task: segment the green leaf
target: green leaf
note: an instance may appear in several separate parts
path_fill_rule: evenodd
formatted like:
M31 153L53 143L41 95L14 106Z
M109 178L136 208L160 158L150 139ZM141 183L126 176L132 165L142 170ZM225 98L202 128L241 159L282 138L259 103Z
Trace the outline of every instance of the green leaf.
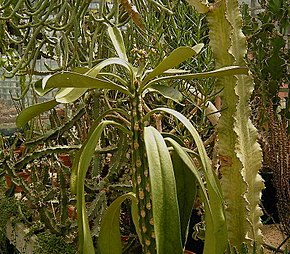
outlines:
M190 71L189 70L177 69L169 69L163 72L165 73L163 73L164 75L167 74L180 74L189 73Z
M108 32L111 40L119 57L127 61L128 61L126 53L126 49L124 43L124 42L121 31L116 27L115 26L112 26L108 27Z
M39 79L41 80L36 81L34 85L34 89L36 93L40 96L43 96L52 90L54 88L47 88L43 89L42 86L43 79Z
M70 103L75 101L81 97L88 89L84 88L61 88L56 94L55 98L57 102L62 103Z
M119 65L123 67L128 70L131 82L135 80L135 74L134 67L127 61L123 59L114 57L116 58L110 58L103 61L97 65L89 71L87 73L88 76L95 77L99 74L102 69L110 65Z
M143 119L144 122L154 113L162 111L168 113L172 115L182 122L192 136L194 140L197 147L201 162L202 169L204 174L206 178L208 193L209 198L211 202L209 206L213 212L206 213L206 216L210 216L210 218L206 217L206 220L211 221L206 228L210 228L207 233L211 233L206 238L205 253L223 253L223 250L225 250L227 243L227 230L225 222L224 207L224 202L223 197L221 193L221 188L218 180L215 174L212 169L210 160L207 155L203 142L200 137L198 133L194 127L187 118L180 113L172 109L166 108L157 108L147 113ZM184 164L190 165L188 161ZM171 142L173 144L175 143Z
M95 149L98 143L103 131L107 125L113 125L129 135L129 132L126 128L119 124L113 121L104 121L98 124L98 122L92 126L87 139L84 143L78 158L77 165L75 170L77 174L76 179L77 203L78 218L79 238L79 246L81 254L94 254L94 248L90 233L90 231L85 202L84 187L85 179L87 171L90 165L91 160L95 152Z
M50 88L50 87L65 88L69 88L88 89L92 88L99 89L110 89L117 90L124 93L128 94L128 90L122 86L110 81L105 80L89 76L87 75L92 74L92 69L85 74L81 74L72 72L68 72L58 73L53 75L47 79L46 83L43 84L43 87Z
M172 249L176 253L183 253L181 240L179 214L176 187L173 166L171 160L170 155L162 136L157 130L152 127L145 127L144 132L144 138L149 167L152 197L153 214L157 253L162 254L172 253Z
M176 151L172 151L172 159L175 177L176 181L177 195L179 207L179 213L181 229L181 233L182 243L184 247L187 239L188 230L188 226L195 199L196 198L197 190L196 179L194 175L189 169L188 171L188 166L184 162L179 156Z
M160 94L165 97L165 98L170 99L178 103L180 103L183 99L183 95L176 89L172 87L167 86L158 84L152 84L148 89L149 92L156 92Z
M201 197L204 203L205 207L205 220L206 226L205 239L204 254L219 253L223 253L227 245L227 234L225 220L223 214L223 203L220 199L216 192L212 191L212 183L208 181L210 181L209 170L204 172L206 180L208 190L206 190L205 185L201 177L201 175L191 158L179 144L174 140L170 138L166 138L166 142L167 140L173 147L176 154L182 162L183 168L185 170L189 170L196 179L199 186ZM185 213L184 222L184 227L186 222L186 215Z
M193 47L191 47L183 46L176 49L167 57L162 60L157 67L150 72L145 78L142 83L144 85L149 81L155 77L159 75L164 73L165 71L173 68L188 59L198 54L203 47L205 45L201 43L202 44L198 44Z
M17 127L20 128L24 126L29 121L35 117L53 108L57 105L60 104L55 100L51 100L46 102L36 104L29 107L25 109L17 116L16 123Z
M132 203L132 211L133 221L137 229L139 228L138 224L137 199L134 193L130 192L121 196L114 200L105 213L102 219L99 237L98 242L98 246L101 254L122 254L122 246L120 232L120 209L122 204L126 199L130 199Z
M184 79L183 80L202 78L217 77L231 76L236 75L248 75L248 68L243 66L227 66L212 71L200 73L192 73L177 75L171 75L158 78L152 80L146 84L143 89L145 89L149 87L154 83L166 80Z
M76 100L82 96L87 90L88 89L75 89L69 88L67 89L61 89L56 95L56 100L61 103L70 103ZM54 88L47 88L47 84L48 80L53 76L49 75L47 76L41 80L41 85L38 81L35 85L35 89L38 94L42 96L49 91L50 91ZM89 69L85 67L78 67L73 69L73 72L76 73L84 74L90 70L91 69ZM41 86L41 87L38 86L42 85Z
M91 70L87 67L75 67L77 68L73 68L72 72L81 73L79 74L84 74L88 72L89 71Z

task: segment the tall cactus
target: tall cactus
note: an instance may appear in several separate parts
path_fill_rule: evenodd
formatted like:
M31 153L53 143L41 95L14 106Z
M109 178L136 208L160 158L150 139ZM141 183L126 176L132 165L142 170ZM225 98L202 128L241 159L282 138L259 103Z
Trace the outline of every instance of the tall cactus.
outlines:
M261 150L257 142L257 132L250 120L250 112L249 101L253 87L253 81L250 76L242 75L219 78L216 83L216 90L222 90L220 95L222 102L221 116L217 127L218 137L217 145L220 165L222 188L224 197L226 204L226 216L230 246L237 249L240 253L243 243L247 243L249 249L251 249L255 241L260 247L262 243L262 238L260 230L261 223L260 221L261 211L259 207L260 196L263 185L262 179L258 173L261 166L262 157ZM230 65L238 65L245 66L246 42L245 37L242 32L242 21L237 0L221 0L212 4L198 0L187 0L200 12L206 14L209 25L209 29L210 43L216 63L216 67L218 68Z

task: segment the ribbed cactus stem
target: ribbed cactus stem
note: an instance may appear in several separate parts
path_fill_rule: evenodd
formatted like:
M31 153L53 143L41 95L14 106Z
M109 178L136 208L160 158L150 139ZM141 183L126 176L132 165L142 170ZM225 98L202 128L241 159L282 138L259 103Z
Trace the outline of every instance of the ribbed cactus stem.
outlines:
M217 132L218 140L217 144L220 170L222 177L221 181L223 194L226 206L226 219L231 250L237 249L240 254L245 243L251 253L254 249L254 243L259 250L262 245L261 224L260 220L261 212L259 205L263 182L258 172L261 167L262 157L261 150L257 141L257 131L252 123L250 119L251 112L249 104L252 92L254 87L252 78L247 75L237 75L218 78L216 84L217 91L222 91L220 94L222 105L221 115L217 127ZM242 18L240 13L238 0L221 0L210 4L202 0L188 0L200 13L205 13L208 21L210 43L217 68L233 65L244 66L246 65L244 58L247 52L246 39L242 32Z
M144 125L142 122L143 110L142 106L141 97L139 94L135 94L131 101L131 123L132 123L131 127L133 135L132 138L132 168L133 174L132 178L133 184L133 189L136 194L138 200L139 220L139 224L142 238L141 241L143 248L143 253L147 254L152 253L156 253L156 249L152 208L150 185L149 173L143 137ZM135 82L137 87L138 83L139 82Z

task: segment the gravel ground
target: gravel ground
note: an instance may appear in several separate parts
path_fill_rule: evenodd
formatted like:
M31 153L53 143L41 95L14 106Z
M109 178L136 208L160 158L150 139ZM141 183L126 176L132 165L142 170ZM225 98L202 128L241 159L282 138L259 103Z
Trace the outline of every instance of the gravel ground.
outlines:
M280 229L278 224L272 224L270 225L263 225L262 231L264 240L265 243L276 248L281 244L286 237L282 233ZM271 254L275 252L268 249L265 249L264 253L267 254ZM286 244L284 244L282 248L282 250L285 250L286 246ZM290 243L288 240L288 251L290 248Z

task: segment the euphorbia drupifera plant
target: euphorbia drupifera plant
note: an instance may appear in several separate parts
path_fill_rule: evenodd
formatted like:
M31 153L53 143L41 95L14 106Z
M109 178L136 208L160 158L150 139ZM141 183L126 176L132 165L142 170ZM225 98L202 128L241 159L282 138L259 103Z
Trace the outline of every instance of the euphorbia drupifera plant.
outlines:
M190 73L186 71L174 68L184 61L198 54L203 45L199 44L193 47L184 46L178 48L165 58L152 70L145 70L143 66L135 67L128 62L124 44L120 30L115 27L109 27L108 32L119 57L104 60L92 68L83 68L70 72L61 72L45 78L42 83L42 89L60 88L53 100L26 108L17 119L18 126L22 126L33 117L61 103L71 103L75 101L88 91L92 89L115 91L124 95L126 107L111 108L99 115L91 127L87 138L75 157L71 179L71 190L76 193L79 231L79 247L80 253L88 254L95 253L95 248L91 237L86 208L84 186L86 174L103 133L108 128L113 128L118 135L125 135L130 146L130 155L132 178L132 191L116 199L109 207L102 220L97 249L103 254L108 253L116 254L122 252L119 224L119 218L121 203L126 199L131 199L133 221L144 253L182 253L186 241L188 224L191 212L196 195L196 187L199 186L201 197L204 203L206 224L205 245L204 253L223 253L227 245L227 231L224 210L224 202L219 182L213 170L202 141L192 123L182 114L166 106L150 109L145 102L146 95L153 92L179 103L182 101L182 94L166 82L170 80L187 80L196 78L217 77L240 75L247 75L247 67L231 66L226 66L216 70L204 73ZM198 157L184 145L177 135L160 133L154 126L154 116L160 113L165 114L181 123L190 135L198 148Z

